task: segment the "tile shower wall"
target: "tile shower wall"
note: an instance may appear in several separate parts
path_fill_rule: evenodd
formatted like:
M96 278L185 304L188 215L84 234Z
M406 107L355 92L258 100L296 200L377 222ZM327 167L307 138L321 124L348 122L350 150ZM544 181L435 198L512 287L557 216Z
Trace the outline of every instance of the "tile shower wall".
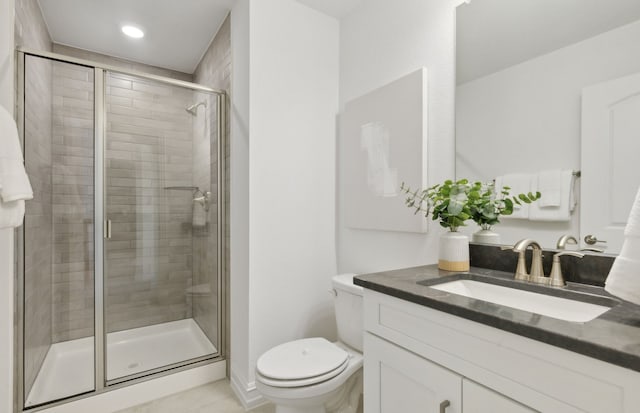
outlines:
M107 242L106 258L107 328L109 332L191 317L191 302L184 292L191 284L191 194L187 192L164 191L164 186L193 185L191 173L191 116L183 109L193 102L193 93L179 88L170 88L116 74L108 79L107 115L109 120L107 134L110 141L107 147L108 213L113 213L114 229L113 239ZM54 202L55 256L53 288L53 343L93 335L93 253L93 228L89 221L92 217L93 126L89 116L93 108L93 88L92 75L70 65L60 64L54 68L55 95L53 99L54 115ZM56 52L183 80L192 80L190 75L125 61L65 46L53 45ZM159 179L170 178L162 186Z
M194 318L213 343L220 349L216 330L219 307L225 302L217 303L215 296L217 292L218 280L216 255L217 243L215 228L217 216L215 212L218 205L212 204L209 214L210 226L205 234L194 234L194 284L210 286L213 297L205 295L194 296L193 314ZM213 88L230 90L231 56L230 31L230 17L228 16L221 26L194 73L194 81ZM213 104L215 100L211 98L210 105L212 116L205 121L210 132L208 141L200 132L205 124L199 119L194 119L198 124L200 128L194 126L194 175L198 182L210 183L213 195L217 190L217 133L215 113ZM223 194L226 212L225 221L228 222L229 205L228 201L229 175L229 145L225 145L225 171L227 192ZM229 229L226 225L225 235L226 242L225 257L224 277L228 280L229 268ZM195 156L199 148L209 149L206 156ZM225 141L229 142L229 130L227 127ZM225 124L229 125L229 110ZM228 341L225 348L229 348Z
M52 186L51 182L52 162L51 146L52 128L52 63L32 58L26 68L25 100L30 103L25 110L25 152L29 154L24 160L34 192L34 199L26 203L24 236L35 247L24 252L25 272L24 298L25 302L24 325L24 379L25 393L30 390L50 346L52 338L51 308L52 304L51 278L52 260ZM47 51L51 50L51 41L38 6L36 0L23 0L15 3L15 40L17 45Z
M25 113L25 164L34 192L34 199L26 203L24 234L25 240L32 248L25 249L24 266L25 279L24 288L24 324L25 328L24 343L24 368L25 390L29 391L51 344L52 334L51 308L52 304L52 247L53 242L52 229L52 185L51 178L52 168L51 137L52 113L51 109L52 91L50 62L34 58L27 61L26 72L25 100L28 104Z
M94 70L85 67L54 61L53 66L53 175L53 231L54 235L53 256L53 301L52 305L53 329L53 343L94 335L94 241L94 187L93 182L94 174Z
M165 189L169 187L193 186L193 161L192 116L184 109L194 102L194 93L189 90L139 79L127 75L113 74L107 77L107 216L112 222L112 238L106 242L106 309L107 331L111 332L192 317L191 297L186 293L192 284L192 190Z

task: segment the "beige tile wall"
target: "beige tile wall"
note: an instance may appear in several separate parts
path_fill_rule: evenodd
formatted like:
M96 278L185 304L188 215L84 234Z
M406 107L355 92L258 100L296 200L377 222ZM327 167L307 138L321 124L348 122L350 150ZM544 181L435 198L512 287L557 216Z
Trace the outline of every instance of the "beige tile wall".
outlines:
M202 296L194 298L193 314L196 321L214 344L220 349L217 334L218 303L216 298L218 281L217 267L216 212L218 205L212 204L209 215L210 225L208 232L201 234L197 232L194 235L194 284L212 285L212 297ZM230 17L228 16L221 26L194 73L194 81L212 88L230 90L231 56L230 31ZM194 174L198 182L205 184L210 183L213 195L217 190L217 120L215 116L215 98L211 97L209 103L211 116L205 121L211 135L209 140L201 133L194 133ZM227 192L223 194L227 212L226 221L228 223L229 145L225 145L226 169L226 184ZM227 225L225 235L227 248L224 252L226 256L224 269L227 280L229 272L228 261L229 229ZM194 119L199 125L203 125L202 119ZM226 143L229 138L229 129L227 128ZM197 156L205 152L208 156ZM227 110L227 126L229 120Z
M24 361L25 393L29 391L51 344L52 334L51 308L52 304L52 251L53 245L52 224L52 186L51 177L52 169L51 136L52 113L51 108L52 91L51 78L51 63L37 58L31 58L26 62L25 99L27 103L25 111L25 165L34 193L34 199L26 203L24 234L26 246L24 260L24 299L25 303L24 314Z
M194 93L188 90L119 74L110 74L107 79L107 215L112 221L112 239L106 242L106 312L108 332L144 326L192 317L191 297L186 293L192 282L192 203L193 195L191 191L164 189L173 186L193 186L193 157L192 116L184 109L194 102Z
M29 392L50 346L52 337L51 307L52 303L52 246L53 242L52 227L52 185L51 181L52 165L51 143L52 129L52 66L50 62L35 58L30 58L26 65L25 96L27 103L25 110L25 164L34 192L34 199L26 203L24 232L25 240L34 247L26 250L24 259L25 269L24 297L25 301L24 324L24 378L25 394ZM51 42L36 0L22 0L15 3L15 45L46 51L51 51Z
M192 270L191 247L191 192L165 191L164 186L192 185L191 116L183 109L193 101L193 92L179 88L174 88L116 73L107 77L107 212L113 223L113 238L106 242L105 290L107 332L111 332L191 317L192 303L185 291L191 284ZM93 104L93 89L92 74L72 65L60 64L56 69L56 95L53 100L56 117L54 149L56 153L55 194L55 240L53 335L55 342L93 335L93 202L93 123L91 119ZM72 56L184 80L192 80L190 75L116 59L90 52L54 44L54 51Z
M53 257L53 343L94 335L94 201L94 115L93 108L94 92L93 69L55 61L53 69L53 175L53 230L54 234Z
M185 73L140 63L134 62L128 60L110 56L91 51L76 48L55 43L53 45L53 52L62 54L73 57L92 61L108 65L117 67L170 78L192 82L193 80L193 75Z

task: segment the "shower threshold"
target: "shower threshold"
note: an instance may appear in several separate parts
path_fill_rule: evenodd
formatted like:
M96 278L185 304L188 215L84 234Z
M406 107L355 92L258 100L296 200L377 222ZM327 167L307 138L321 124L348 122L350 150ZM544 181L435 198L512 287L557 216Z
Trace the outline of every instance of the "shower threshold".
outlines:
M216 349L193 319L175 321L111 333L107 333L107 355L106 359L107 381L216 353ZM94 337L89 337L52 344L50 348L25 403L25 408L80 394L94 390Z

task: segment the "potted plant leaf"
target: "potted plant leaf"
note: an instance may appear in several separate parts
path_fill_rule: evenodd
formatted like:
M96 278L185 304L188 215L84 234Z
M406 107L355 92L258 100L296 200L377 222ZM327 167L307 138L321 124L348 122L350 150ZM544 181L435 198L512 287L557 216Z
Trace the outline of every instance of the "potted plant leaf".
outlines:
M533 202L541 197L540 193L519 194L511 197L509 195L510 187L502 187L499 194L495 194L495 185L476 182L471 185L467 179L461 179L457 181L448 180L422 190L413 190L403 182L400 190L406 194L405 204L417 213L423 213L426 218L431 214L432 220L438 220L440 225L449 230L440 237L438 268L450 271L469 271L469 240L467 236L458 232L458 228L466 225L465 221L472 220L481 226L481 231L491 231L491 226L499 222L500 215L508 215L512 214L514 206ZM489 242L499 242L497 239ZM477 242L486 242L486 239Z
M456 181L448 180L422 190L413 190L402 182L401 189L406 195L405 204L409 207L414 209L416 214L422 212L425 217L432 216L432 220L438 220L440 225L450 231L441 235L439 242L438 261L439 268L450 271L469 271L469 240L467 236L458 232L458 228L465 225L466 220L471 219L473 212L469 199L476 199L480 196L478 188L465 179Z
M475 182L469 195L469 207L471 211L471 219L482 228L473 234L472 238L474 242L489 243L496 244L500 242L499 234L492 231L492 226L500 222L498 217L511 215L514 209L514 205L529 204L542 197L540 192L524 194L523 193L510 197L509 195L511 188L507 186L501 188L497 191L493 182L484 184L480 182Z

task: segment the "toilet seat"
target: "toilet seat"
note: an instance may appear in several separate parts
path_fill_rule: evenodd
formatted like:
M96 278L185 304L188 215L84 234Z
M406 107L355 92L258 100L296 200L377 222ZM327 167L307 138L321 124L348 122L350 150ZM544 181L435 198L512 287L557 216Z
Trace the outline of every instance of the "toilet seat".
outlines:
M285 343L277 346L263 354L258 361L256 368L262 382L268 385L276 387L299 387L312 385L331 379L344 371L349 363L349 352L323 338L308 338Z

